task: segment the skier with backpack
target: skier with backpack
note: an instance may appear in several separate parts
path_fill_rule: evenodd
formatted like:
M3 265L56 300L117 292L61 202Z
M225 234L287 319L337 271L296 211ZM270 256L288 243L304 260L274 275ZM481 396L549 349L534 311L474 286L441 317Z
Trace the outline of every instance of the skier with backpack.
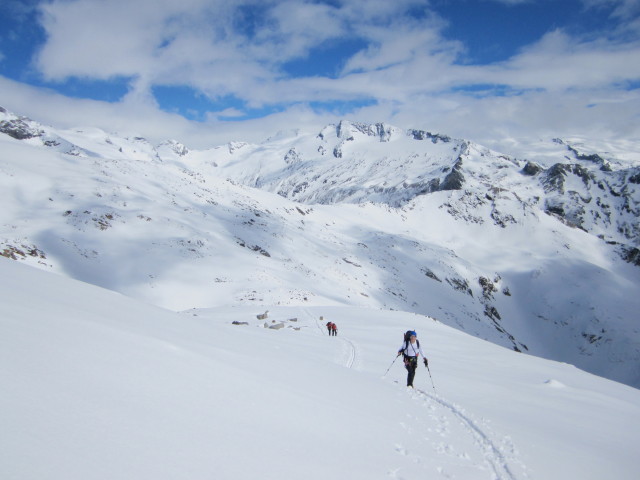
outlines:
M421 351L420 343L417 339L417 335L415 331L410 331L405 332L404 339L404 343L398 351L397 356L403 355L405 367L408 371L407 382L407 387L413 387L413 382L418 364L418 357L422 354L423 362L428 369L428 361L422 350Z

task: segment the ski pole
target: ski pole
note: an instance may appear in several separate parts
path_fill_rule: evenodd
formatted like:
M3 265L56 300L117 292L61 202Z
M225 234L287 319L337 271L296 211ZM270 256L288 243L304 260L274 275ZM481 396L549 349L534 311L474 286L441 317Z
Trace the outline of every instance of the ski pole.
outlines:
M432 384L433 389L437 396L437 391L436 391L432 376L428 365L428 360L425 364L428 370L429 374Z
M384 375L383 374L383 378L388 373L390 369L393 365L399 356L400 355L397 355L392 363L386 371Z

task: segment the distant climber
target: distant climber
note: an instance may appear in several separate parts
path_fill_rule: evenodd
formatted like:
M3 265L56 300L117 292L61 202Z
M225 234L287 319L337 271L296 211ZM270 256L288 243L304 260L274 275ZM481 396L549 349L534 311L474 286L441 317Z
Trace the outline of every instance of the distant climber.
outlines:
M404 336L404 343L398 351L397 356L403 355L405 367L408 371L407 382L407 387L413 387L413 383L418 363L418 357L422 355L425 366L428 366L428 361L421 348L415 331L407 331Z
M326 323L326 325L328 332L329 336L337 336L337 328L336 324L330 321Z

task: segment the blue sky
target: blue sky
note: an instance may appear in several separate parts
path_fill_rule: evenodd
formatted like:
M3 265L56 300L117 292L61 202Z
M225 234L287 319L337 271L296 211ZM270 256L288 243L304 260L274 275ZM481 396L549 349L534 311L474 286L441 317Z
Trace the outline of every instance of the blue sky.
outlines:
M256 141L279 129L321 126L341 118L370 122L385 121L404 128L418 127L487 142L499 136L596 134L624 137L638 134L640 106L640 0L293 0L287 1L181 0L4 0L0 18L0 105L40 120L67 126L90 125L139 133L155 139L170 137L197 144L234 140Z

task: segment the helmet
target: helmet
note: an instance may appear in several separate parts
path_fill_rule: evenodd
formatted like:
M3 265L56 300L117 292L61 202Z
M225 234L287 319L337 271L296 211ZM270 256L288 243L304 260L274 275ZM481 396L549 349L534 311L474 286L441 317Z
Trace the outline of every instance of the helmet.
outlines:
M417 336L415 331L409 330L405 332L404 336L404 340L405 342L409 342L411 337L413 336Z

